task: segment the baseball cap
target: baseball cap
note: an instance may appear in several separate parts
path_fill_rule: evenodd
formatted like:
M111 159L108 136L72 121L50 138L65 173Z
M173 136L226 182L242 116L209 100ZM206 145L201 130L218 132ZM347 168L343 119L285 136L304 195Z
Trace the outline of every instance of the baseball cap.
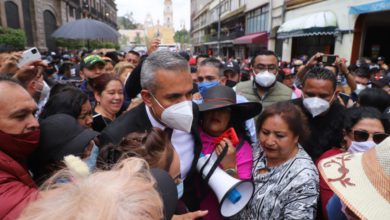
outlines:
M99 55L90 55L86 57L80 62L80 69L86 68L90 68L94 66L95 64L99 63L103 65L107 64L106 63Z

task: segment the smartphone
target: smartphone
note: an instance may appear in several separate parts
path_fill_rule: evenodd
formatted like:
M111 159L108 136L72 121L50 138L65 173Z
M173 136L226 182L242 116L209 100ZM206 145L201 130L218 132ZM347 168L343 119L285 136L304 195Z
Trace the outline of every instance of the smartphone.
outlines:
M31 61L37 60L41 60L41 55L39 51L36 47L34 47L27 50L26 50L22 53L22 57L19 61L17 65L19 68L27 63Z
M329 66L333 65L333 64L336 60L337 56L336 55L324 54L324 55L320 57L318 61L323 63L324 66Z
M339 95L344 103L346 105L347 105L350 98L350 96L344 93L341 93L340 91Z
M228 139L232 142L233 146L237 147L236 146L239 142L239 140L234 128L232 127L231 127L213 141L213 145L216 146L219 142L223 140L223 138L227 138Z

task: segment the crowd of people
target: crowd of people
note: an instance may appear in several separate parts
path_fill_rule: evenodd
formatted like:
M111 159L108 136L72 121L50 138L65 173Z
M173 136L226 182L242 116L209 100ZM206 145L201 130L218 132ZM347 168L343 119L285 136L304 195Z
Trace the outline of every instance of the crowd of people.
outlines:
M0 219L223 219L218 198L206 178L197 169L198 160L205 155L215 155L218 167L237 180L254 182L254 193L244 208L229 218L240 219L390 219L390 213L390 71L382 56L374 64L369 58L361 58L348 66L344 58L338 57L332 62L323 62L324 53L316 53L310 58L303 56L288 62L282 62L272 50L261 50L247 62L235 58L223 59L200 54L193 58L186 51L177 53L158 49L160 41L155 38L151 43L147 54L142 56L133 50L124 54L119 52L45 53L41 60L34 60L22 66L18 65L22 52L0 53L0 159ZM233 131L237 138L225 134Z

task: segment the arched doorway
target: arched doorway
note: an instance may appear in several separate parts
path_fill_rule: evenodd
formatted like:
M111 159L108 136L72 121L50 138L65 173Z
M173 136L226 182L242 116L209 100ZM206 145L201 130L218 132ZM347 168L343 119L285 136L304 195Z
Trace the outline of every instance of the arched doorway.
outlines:
M6 1L5 4L5 11L6 15L7 27L16 29L20 29L19 15L18 6L14 2L10 1Z
M352 47L351 62L355 63L358 58L363 56L370 58L375 61L378 56L386 57L387 63L390 59L390 42L387 40L390 39L390 32L386 31L390 28L390 16L389 11L383 11L381 12L363 14L359 15L355 23L353 43Z
M55 16L54 15L51 11L47 10L45 10L43 14L44 18L44 23L45 35L46 45L49 50L54 50L56 47L54 38L51 37L51 34L57 29L56 20Z

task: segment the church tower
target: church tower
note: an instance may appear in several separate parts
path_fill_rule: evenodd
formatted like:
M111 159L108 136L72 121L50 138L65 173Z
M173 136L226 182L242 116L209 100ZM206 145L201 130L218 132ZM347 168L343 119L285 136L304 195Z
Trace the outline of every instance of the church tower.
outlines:
M163 25L168 28L173 28L173 23L172 18L173 20L172 4L172 0L164 0L164 23Z

